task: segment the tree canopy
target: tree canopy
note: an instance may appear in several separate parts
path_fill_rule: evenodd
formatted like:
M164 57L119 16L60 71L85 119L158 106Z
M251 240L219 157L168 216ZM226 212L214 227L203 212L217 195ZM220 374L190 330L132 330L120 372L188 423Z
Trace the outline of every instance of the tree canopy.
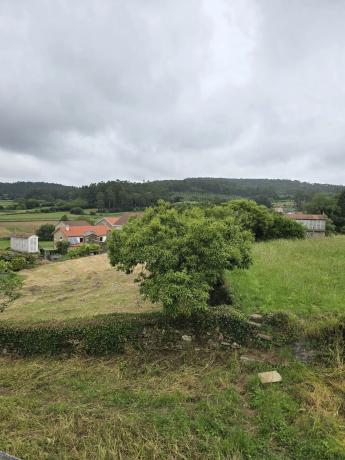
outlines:
M161 302L166 312L173 315L182 314L190 314L196 310L203 310L207 309L210 292L214 286L223 280L224 270L231 270L237 267L246 268L251 264L250 248L253 239L250 231L244 231L231 214L219 218L198 207L182 210L177 209L165 202L161 202L154 208L148 208L141 219L134 218L120 231L113 232L109 240L109 253L111 264L130 274L137 266L141 267L137 277L142 294L152 302Z

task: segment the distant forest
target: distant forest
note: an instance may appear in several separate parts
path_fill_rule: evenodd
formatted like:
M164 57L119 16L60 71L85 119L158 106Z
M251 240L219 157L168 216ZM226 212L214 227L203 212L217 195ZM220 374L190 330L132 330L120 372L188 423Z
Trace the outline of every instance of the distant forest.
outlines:
M95 208L104 210L119 211L138 209L154 204L160 199L176 202L219 202L235 198L249 198L269 207L274 202L281 200L293 200L298 207L301 203L309 201L317 193L336 194L342 190L342 186L326 184L314 184L290 180L270 179L236 179L214 178L188 178L181 180L164 180L160 181L134 182L116 180L107 182L93 183L87 186L78 187L42 182L30 182L0 183L0 199L7 199L34 204L37 199L41 206L54 206L61 209L69 202L73 202L73 206L79 206L83 208Z

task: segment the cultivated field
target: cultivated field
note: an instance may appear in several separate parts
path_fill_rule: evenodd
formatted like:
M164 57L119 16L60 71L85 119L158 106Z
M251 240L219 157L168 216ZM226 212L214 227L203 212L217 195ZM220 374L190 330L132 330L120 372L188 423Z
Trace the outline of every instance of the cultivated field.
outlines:
M311 239L295 241L289 240L279 240L256 244L254 248L254 262L250 270L237 270L228 275L228 279L231 290L240 308L248 312L255 310L265 312L280 310L287 310L301 316L316 315L332 315L338 313L345 313L345 236L336 236L323 239Z
M139 312L152 310L158 308L153 306L148 302L143 301L133 280L134 276L128 276L121 272L118 272L110 265L106 254L88 257L60 262L48 263L33 269L20 271L25 280L23 289L20 298L10 305L1 315L1 319L6 320L35 321L81 317L88 317L98 314L116 312Z
M4 221L0 221L0 237L9 237L12 233L16 232L20 232L35 233L40 226L44 224L50 224L55 225L57 222L57 220L42 220L40 221ZM47 214L46 217L47 219Z

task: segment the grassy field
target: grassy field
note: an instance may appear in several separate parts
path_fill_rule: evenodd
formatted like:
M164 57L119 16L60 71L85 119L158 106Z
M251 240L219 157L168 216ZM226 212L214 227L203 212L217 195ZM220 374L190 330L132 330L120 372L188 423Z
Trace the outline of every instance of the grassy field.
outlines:
M286 351L280 354L267 353L255 354L262 362L243 364L236 353L201 351L151 355L130 353L124 356L110 359L18 359L0 358L0 449L28 460L145 459L184 460L190 459L327 460L345 459L344 370L339 369L331 373L296 363ZM257 372L273 368L281 373L284 382L263 386L258 382Z
M297 241L281 240L256 244L254 248L254 262L250 270L236 270L228 275L229 284L237 304L245 311L249 312L254 310L264 312L280 310L287 310L301 316L343 313L345 312L345 236L337 236L323 239L310 239Z
M121 272L118 272L110 265L106 254L52 263L48 263L33 269L20 271L24 278L24 285L20 297L7 308L1 315L2 320L8 319L18 321L35 321L81 317L88 317L98 314L116 312L139 312L152 310L157 308L142 299L133 280L135 276L128 276Z
M0 221L0 237L9 237L12 233L16 232L20 232L35 233L40 226L44 224L50 224L54 225L58 222L55 220L46 220L42 221L36 221L18 222L20 221L6 222ZM46 217L47 219L47 214Z

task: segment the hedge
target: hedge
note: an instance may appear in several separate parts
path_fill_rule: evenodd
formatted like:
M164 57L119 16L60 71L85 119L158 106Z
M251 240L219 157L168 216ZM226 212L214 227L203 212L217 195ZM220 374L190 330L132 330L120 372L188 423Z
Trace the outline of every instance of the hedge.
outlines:
M248 340L254 331L244 316L237 312L228 308L211 310L207 314L197 315L187 318L171 318L159 313L127 314L116 314L100 315L90 319L28 324L5 322L0 325L0 351L7 353L13 353L25 356L38 354L49 355L83 353L90 355L107 355L113 353L123 352L127 344L137 348L148 346L160 347L165 344L181 343L181 334L192 334L197 341L209 340L212 331L242 343Z

